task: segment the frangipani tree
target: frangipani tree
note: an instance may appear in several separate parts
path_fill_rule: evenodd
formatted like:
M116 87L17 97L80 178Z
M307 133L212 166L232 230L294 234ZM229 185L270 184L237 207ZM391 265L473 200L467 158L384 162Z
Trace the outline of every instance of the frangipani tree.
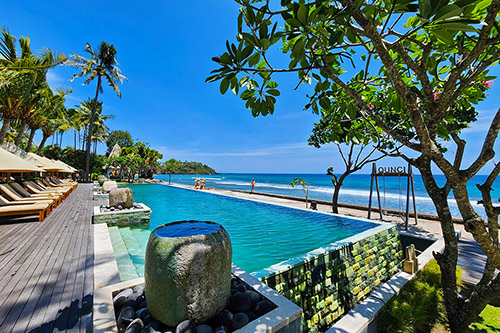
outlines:
M476 104L486 98L485 92L491 85L490 66L498 64L500 56L499 14L500 0L462 0L456 1L406 0L400 1L378 0L367 2L351 0L327 1L306 1L236 0L241 6L236 44L226 42L227 51L213 59L219 66L206 81L219 81L222 94L230 88L243 99L254 116L274 113L276 98L280 93L274 77L277 73L295 73L299 83L315 83L307 107L317 113L334 111L339 103L353 104L362 115L387 135L395 155L402 157L420 171L426 189L438 213L446 246L443 254L434 254L442 270L442 283L450 330L463 333L491 299L500 297L500 275L495 276L494 271L500 268L500 250L498 244L498 217L500 210L492 205L490 193L493 182L500 172L500 163L495 164L485 183L479 186L488 218L485 222L474 209L467 192L467 183L495 157L494 147L500 128L500 110L493 116L481 149L475 155L472 162L465 165L464 156L467 143L461 136L461 131L477 120ZM447 199L451 192L454 196L465 226L487 255L487 261L482 279L467 299L459 297L456 274L458 252L454 226ZM433 166L446 177L446 183L440 187L435 180ZM279 44L286 58L276 61L277 55L268 53ZM448 142L455 146L455 152L447 151Z

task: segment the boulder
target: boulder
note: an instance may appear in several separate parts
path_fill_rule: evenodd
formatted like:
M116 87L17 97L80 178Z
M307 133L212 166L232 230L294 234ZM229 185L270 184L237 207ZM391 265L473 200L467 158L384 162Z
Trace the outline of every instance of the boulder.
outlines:
M112 207L119 208L119 209L132 207L133 203L133 193L131 189L129 188L112 188L109 193L109 205Z
M99 185L99 186L103 186L103 183L108 180L106 176L102 175L101 175L97 177Z
M103 185L102 186L102 191L106 193L108 193L112 190L110 189L116 188L118 187L116 181L104 181Z
M146 250L145 267L145 293L149 311L154 318L169 326L175 326L187 319L193 320L197 324L203 323L220 313L226 306L230 293L232 250L228 233L221 225L210 222L188 221L183 221L166 224L158 227L150 235Z

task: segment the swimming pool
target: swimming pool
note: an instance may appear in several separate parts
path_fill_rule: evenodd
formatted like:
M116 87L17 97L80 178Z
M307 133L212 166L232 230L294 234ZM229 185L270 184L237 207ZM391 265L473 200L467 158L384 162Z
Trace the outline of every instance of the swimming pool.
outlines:
M110 227L109 229L120 273L121 279L125 280L143 275L145 250L150 231L162 224L182 220L195 220L216 222L222 224L231 238L233 250L233 262L246 271L255 273L280 262L301 256L308 252L346 238L356 235L379 225L368 221L279 206L208 193L154 184L146 185L126 185L134 191L134 201L144 203L152 209L150 228L146 229L135 227Z

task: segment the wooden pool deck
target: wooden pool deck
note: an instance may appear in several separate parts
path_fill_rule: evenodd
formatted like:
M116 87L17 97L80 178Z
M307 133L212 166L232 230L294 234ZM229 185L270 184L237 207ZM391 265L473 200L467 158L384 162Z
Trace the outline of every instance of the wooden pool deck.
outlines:
M0 219L0 332L52 332L56 331L87 332L91 327L91 315L93 299L93 274L94 248L93 233L91 221L93 204L92 197L92 184L80 184L76 190L42 222L37 222L37 218Z

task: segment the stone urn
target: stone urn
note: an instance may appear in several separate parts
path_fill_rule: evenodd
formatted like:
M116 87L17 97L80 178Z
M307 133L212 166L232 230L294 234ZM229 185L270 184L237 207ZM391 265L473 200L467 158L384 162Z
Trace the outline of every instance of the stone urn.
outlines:
M146 250L144 279L148 309L153 317L169 326L175 326L188 318L199 324L204 322L221 312L227 304L230 294L232 251L229 235L221 225L212 222L190 221L181 221L167 224L157 227L150 235Z
M98 179L99 186L101 186L102 187L104 182L107 181L107 177L103 175L99 175L101 176L98 176L97 181Z
M102 186L102 190L103 192L108 193L112 190L110 189L116 188L118 187L116 181L111 181L107 180L109 181L105 181Z
M112 188L109 193L109 206L117 208L119 205L123 208L130 208L133 204L133 193L131 189L126 187L124 188Z

